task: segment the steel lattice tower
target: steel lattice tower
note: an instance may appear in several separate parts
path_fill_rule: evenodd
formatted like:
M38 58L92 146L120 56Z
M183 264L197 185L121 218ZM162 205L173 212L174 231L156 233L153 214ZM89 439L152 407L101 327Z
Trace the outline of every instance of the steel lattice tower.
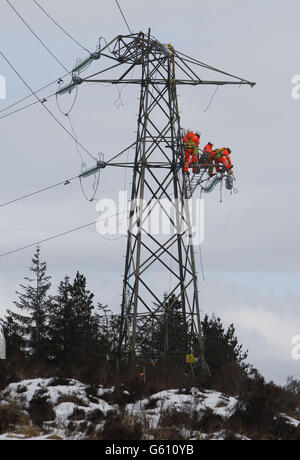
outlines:
M75 85L84 81L117 84L124 83L140 85L139 110L131 195L131 204L129 220L122 299L119 352L127 354L134 360L143 341L143 332L155 322L159 322L174 302L180 301L183 320L187 331L192 331L198 336L201 368L207 368L201 330L199 296L194 247L191 243L192 225L189 209L185 204L190 195L191 186L189 177L183 173L184 155L177 91L179 85L210 85L244 84L254 86L251 82L220 71L204 64L198 63L207 71L217 71L232 79L224 81L202 80L192 68L196 61L174 50L171 45L163 45L153 38L149 30L148 34L141 33L118 37L100 50L100 56L107 56L108 51L117 64L108 69L122 65L127 65L127 70L117 79L74 78ZM158 207L169 223L171 230L170 235L153 234L147 226ZM140 68L140 78L127 78L134 66ZM182 359L190 350L187 340L182 345ZM167 340L162 353L168 354ZM161 282L156 286L158 276ZM171 204L172 211L165 203ZM144 318L141 326L140 317Z

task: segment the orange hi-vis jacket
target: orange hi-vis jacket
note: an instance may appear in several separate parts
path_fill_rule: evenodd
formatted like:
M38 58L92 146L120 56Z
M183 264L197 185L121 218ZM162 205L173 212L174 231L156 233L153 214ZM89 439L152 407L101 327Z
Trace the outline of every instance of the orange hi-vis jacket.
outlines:
M200 140L200 136L195 135L195 143L193 155L193 163L198 163L199 161L199 154Z
M212 152L211 157L217 163L222 163L227 171L228 171L231 169L232 165L231 161L230 154L227 148L223 147L224 148L218 149Z
M211 144L207 144L204 148L203 151L210 156L212 154L213 150L212 151L212 146Z
M196 138L193 132L188 132L185 137L184 135L183 141L185 146L185 160L184 171L187 172L189 171L189 167L192 162L193 162L193 158L196 144Z
M204 160L205 160L210 164L209 171L209 175L212 176L214 171L214 165L213 167L214 159L214 154L213 147L211 143L210 143L206 145L203 150L204 152ZM216 162L215 160L215 164L216 166Z

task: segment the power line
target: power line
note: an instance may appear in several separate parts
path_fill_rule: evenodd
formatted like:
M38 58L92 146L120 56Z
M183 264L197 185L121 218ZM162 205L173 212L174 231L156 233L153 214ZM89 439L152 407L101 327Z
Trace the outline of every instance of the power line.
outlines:
M60 121L48 108L43 102L37 95L24 79L16 69L11 63L1 50L0 49L0 54L11 68L21 80L24 84L31 92L47 111L50 115L76 143L77 144L95 161L97 161L95 157L81 144L78 141L65 127Z
M67 179L63 181L36 191L29 194L24 195L17 198L4 203L0 204L0 208L2 208L20 201L25 199L36 195L52 189L62 185L69 185L71 181L72 181L79 178L79 175L76 176L70 179Z
M6 114L0 117L0 121L1 120L8 117L13 115L17 113L33 106L39 103L39 101L36 101L32 103L20 108Z
M63 185L67 186L68 185L73 181L82 177L82 174L79 174L79 175L66 179L62 181L35 191L28 194L23 195L12 200L3 203L1 204L0 202L0 209L28 198L35 196L42 193ZM130 149L136 143L134 143L125 150L121 152L118 156L124 153ZM114 164L110 164L112 160L105 164L108 166L115 166ZM129 165L132 169L133 163ZM93 200L89 200L87 201L91 201Z
M125 16L119 4L118 0L115 0L116 3L123 18L128 29L130 34L132 34L133 33L130 28L127 21Z
M9 0L6 0L9 5L20 19L30 31L37 39L48 52L63 69L68 73L70 73L70 72L65 66L54 54L48 47L39 37L31 27L21 15L18 11L11 3Z
M12 108L30 98L34 96L33 95L32 93L28 95L10 105L0 110L0 114ZM37 94L42 91L48 88L54 84L58 82L63 80L65 77L69 75L69 73L66 74L58 79L57 79L50 83L35 91L35 94ZM50 97L49 95L48 98Z
M10 251L9 252L0 254L0 258L1 258L17 253L36 246L59 238L73 233L80 230L87 228L100 222L103 222L107 220L112 218L117 217L127 212L127 210L126 210L99 220L83 225L62 233L53 236L39 241L34 243L32 243L14 250Z
M0 116L0 120L4 119L15 114L20 112L28 108L32 107L36 105L40 102L43 104L47 102L48 100L49 99L56 95L56 93L54 93L50 95L45 97L40 101L36 101L34 102L17 109L2 116ZM14 105L16 105L15 103Z
M72 36L51 16L50 15L36 0L32 0L44 13L57 27L61 30L75 43L85 51L91 54L89 50L86 48Z

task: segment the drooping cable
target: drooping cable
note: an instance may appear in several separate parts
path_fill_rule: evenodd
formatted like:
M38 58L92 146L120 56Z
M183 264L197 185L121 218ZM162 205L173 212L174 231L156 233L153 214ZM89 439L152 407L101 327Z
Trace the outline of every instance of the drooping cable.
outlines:
M219 90L220 86L217 86L212 96L208 105L204 111L202 112L206 113L209 109L211 106L214 99L216 95L218 90Z
M69 116L75 105L78 97L78 86L76 86L74 99L73 100L68 110L66 111L63 110L60 105L58 99L58 95L56 92L56 100L57 106L62 115L66 116L67 117Z
M97 173L95 173L95 180L93 186L93 192L91 197L88 197L88 196L84 188L83 182L82 181L82 177L80 177L80 183L82 192L84 196L87 201L92 202L94 201L99 187L100 181L101 170L99 169ZM85 165L83 163L82 168L82 172L84 172L84 167Z

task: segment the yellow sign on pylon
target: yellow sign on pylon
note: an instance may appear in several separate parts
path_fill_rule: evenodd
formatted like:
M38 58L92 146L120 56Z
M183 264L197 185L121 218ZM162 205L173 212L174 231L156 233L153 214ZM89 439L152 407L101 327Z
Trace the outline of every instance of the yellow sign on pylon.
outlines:
M186 357L186 363L189 364L194 364L195 362L195 358L194 354L187 354Z

